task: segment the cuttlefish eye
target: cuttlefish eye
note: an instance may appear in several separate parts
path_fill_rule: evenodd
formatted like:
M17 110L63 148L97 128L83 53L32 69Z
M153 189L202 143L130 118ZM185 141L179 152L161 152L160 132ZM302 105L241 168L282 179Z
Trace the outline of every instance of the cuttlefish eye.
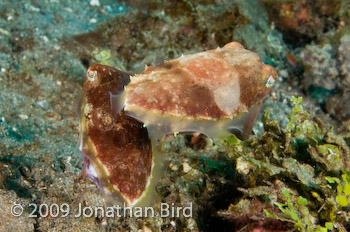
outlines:
M272 88L270 87L274 86L275 82L275 79L272 75L268 77L266 83L266 87L268 88Z
M263 65L262 68L261 74L262 78L265 82L265 86L268 88L271 88L274 84L275 83L277 74L275 70L272 66L268 65Z
M92 82L97 80L97 71L93 70L88 70L87 73L87 79L88 81L92 81Z

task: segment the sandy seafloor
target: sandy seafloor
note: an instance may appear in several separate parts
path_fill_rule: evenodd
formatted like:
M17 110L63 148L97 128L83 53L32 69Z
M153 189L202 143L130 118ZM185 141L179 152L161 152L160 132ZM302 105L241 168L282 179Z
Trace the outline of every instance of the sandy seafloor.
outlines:
M0 0L0 231L213 231L264 231L263 218L257 217L236 221L215 212L227 209L231 203L236 203L237 185L231 174L213 174L217 167L208 172L200 168L184 179L179 171L206 161L202 158L190 159L183 154L175 155L186 146L186 138L181 136L170 144L171 169L160 183L166 193L165 202L195 202L193 218L131 218L73 217L79 205L95 207L105 205L99 190L83 173L83 161L79 149L79 123L76 113L77 105L82 93L85 72L91 63L104 63L132 73L140 73L145 65L156 65L181 55L215 48L233 40L258 53L264 62L277 67L278 80L263 105L282 127L286 126L291 109L290 96L304 96L303 105L310 117L317 116L334 128L335 133L341 135L349 147L350 91L350 35L349 23L350 7L347 1L297 1L246 1L129 1L121 2L110 0L91 1L87 0L72 1L64 0ZM34 208L32 204L61 205L67 203L73 212L66 217L40 216L39 208L34 212L35 217L28 217ZM200 152L212 157L225 152L218 146L211 146ZM297 230L291 224L284 226L277 223L267 231ZM18 217L11 215L11 208L15 203L23 206L23 214ZM253 134L263 133L263 126L260 115L253 129ZM187 185L202 185L205 181L205 186L198 187L197 192ZM235 162L230 160L218 158L217 162ZM228 172L235 172L234 166Z

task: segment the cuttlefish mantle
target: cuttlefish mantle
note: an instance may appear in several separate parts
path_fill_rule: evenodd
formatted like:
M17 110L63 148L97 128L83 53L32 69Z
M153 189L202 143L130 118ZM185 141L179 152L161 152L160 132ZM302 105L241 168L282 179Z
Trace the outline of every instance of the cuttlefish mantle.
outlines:
M276 78L276 72L274 68L268 65L264 65L257 54L245 49L238 43L232 42L221 48L184 56L155 67L147 67L144 72L131 77L127 74L107 66L99 65L92 65L87 72L84 88L84 101L81 108L80 130L81 134L81 148L85 165L84 169L88 176L109 196L118 201L123 201L130 205L149 204L156 196L153 190L155 186L165 169L164 156L157 149L157 139L169 133L182 132L199 132L207 135L214 139L219 139L233 133L242 139L248 138L254 122L259 112L263 100L268 94Z
M126 114L144 123L151 137L161 137L165 134L176 132L199 132L207 135L213 139L226 137L228 133L234 133L241 139L247 138L251 131L254 122L259 112L263 100L268 94L272 85L276 78L276 72L274 68L268 65L264 65L257 54L245 49L239 43L233 42L223 47L195 54L182 56L176 59L155 67L149 67L142 73L131 77L130 82L122 93L112 101L113 107L121 109L123 105Z

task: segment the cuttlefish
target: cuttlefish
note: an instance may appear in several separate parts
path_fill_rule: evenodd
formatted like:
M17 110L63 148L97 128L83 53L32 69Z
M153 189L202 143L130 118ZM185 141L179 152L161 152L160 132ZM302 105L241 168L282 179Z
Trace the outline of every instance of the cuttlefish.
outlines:
M81 143L80 147L84 161L84 171L105 194L118 202L124 202L129 206L150 204L156 197L154 189L165 168L164 157L156 148L157 139L169 133L184 132L198 132L206 135L215 140L221 139L231 133L242 139L246 139L250 134L254 122L260 110L263 100L268 94L276 78L276 72L274 68L268 65L264 65L257 54L244 48L241 44L232 41L221 48L183 56L154 67L146 67L144 72L133 76L108 66L94 64L88 68L84 85L84 98L81 108L80 121Z

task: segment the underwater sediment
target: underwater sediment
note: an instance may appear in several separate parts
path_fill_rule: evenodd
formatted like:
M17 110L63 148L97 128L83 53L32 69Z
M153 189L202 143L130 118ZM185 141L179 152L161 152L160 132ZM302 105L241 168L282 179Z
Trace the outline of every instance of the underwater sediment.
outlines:
M298 231L349 231L350 174L349 161L350 127L349 82L350 7L348 1L298 1L251 0L225 1L147 1L83 1L0 1L0 231L214 231ZM76 217L80 207L87 210L111 205L93 182L83 175L83 159L79 150L79 120L76 114L83 91L84 76L90 65L97 63L110 66L133 75L141 73L146 66L162 65L165 60L173 60L184 54L193 54L223 46L232 41L237 41L247 49L257 53L263 63L275 67L277 76L275 84L262 104L262 109L248 137L244 141L231 134L216 142L201 134L169 134L159 140L159 150L166 155L167 168L155 187L155 191L161 202L174 207L192 206L191 217L180 215L161 216L158 209L153 217L107 216L100 210L88 217ZM11 211L14 205L23 206L23 214L15 217ZM60 212L56 217L57 205Z

